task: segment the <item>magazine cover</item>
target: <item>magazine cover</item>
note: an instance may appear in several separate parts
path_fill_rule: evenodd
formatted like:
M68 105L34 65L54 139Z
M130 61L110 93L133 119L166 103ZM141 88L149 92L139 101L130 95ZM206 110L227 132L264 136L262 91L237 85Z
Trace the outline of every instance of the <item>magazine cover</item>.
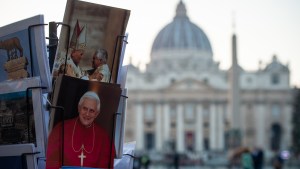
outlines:
M40 77L35 77L33 78L28 78L20 80L9 81L0 83L0 145L6 146L7 145L12 145L33 143L36 147L36 149L39 153L38 156L45 156L45 152L47 136L47 129L45 125L45 119L44 108L42 105L42 93L41 89L33 89L27 90L27 88L35 87L40 86Z
M66 26L63 26L61 30L58 48L53 67L52 75L54 79L60 74L66 74L66 75L83 79L111 83L116 83L118 74L121 53L122 51L123 38L125 38L125 32L129 17L130 11L128 10L76 0L67 0L66 8L64 16L63 23L69 25L70 29Z
M46 51L45 39L44 30L44 26L33 26L31 25L44 24L44 19L43 15L38 15L1 27L0 28L0 82L7 80L12 80L37 76L40 76L42 81L42 86L47 87L47 91L51 91L51 78L47 56ZM29 32L28 30L29 26L31 26ZM29 47L31 42L31 48Z
M98 168L113 168L114 159L115 155L114 136L115 117L117 112L121 93L121 89L119 85L85 80L63 75L59 75L56 81L53 97L53 105L58 107L51 112L50 129L48 140L46 168L58 168L62 166L72 166Z

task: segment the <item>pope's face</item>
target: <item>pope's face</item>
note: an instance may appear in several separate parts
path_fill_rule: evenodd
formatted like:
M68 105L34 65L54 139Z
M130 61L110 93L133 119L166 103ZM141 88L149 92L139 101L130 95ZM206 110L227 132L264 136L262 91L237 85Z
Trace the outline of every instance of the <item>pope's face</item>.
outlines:
M74 63L77 65L79 64L82 58L84 53L83 50L74 50L72 53L71 57Z
M85 98L82 103L81 106L78 106L79 117L80 121L84 126L89 127L93 122L98 115L100 113L97 110L97 104L96 100L91 99L89 98Z

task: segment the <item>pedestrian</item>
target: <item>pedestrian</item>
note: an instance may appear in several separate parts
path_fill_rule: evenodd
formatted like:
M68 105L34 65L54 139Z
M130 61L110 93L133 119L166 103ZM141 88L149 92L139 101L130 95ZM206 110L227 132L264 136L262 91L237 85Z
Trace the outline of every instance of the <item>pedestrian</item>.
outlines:
M146 154L144 154L141 158L141 162L144 169L148 169L148 168L150 164L150 160L148 155Z
M245 147L243 150L242 154L241 159L242 168L245 169L251 169L255 168L253 166L253 162L251 154L249 148Z
M140 169L141 167L141 158L137 156L137 157L134 158L133 165L133 169Z
M264 158L264 154L262 149L258 147L255 147L252 153L252 154L254 169L261 169L263 168Z
M279 153L276 151L275 150L274 157L272 159L272 164L274 169L282 169L283 167L283 162L284 162L282 157L281 157L280 153Z
M178 169L179 167L179 161L180 157L178 153L176 151L174 154L174 165L175 169Z

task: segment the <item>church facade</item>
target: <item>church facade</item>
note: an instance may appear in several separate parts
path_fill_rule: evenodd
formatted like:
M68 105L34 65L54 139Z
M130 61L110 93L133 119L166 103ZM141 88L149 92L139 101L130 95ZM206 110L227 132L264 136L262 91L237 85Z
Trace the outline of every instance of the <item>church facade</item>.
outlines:
M209 40L203 30L189 20L184 3L180 1L177 7L174 19L159 32L154 41L151 52L151 60L143 72L130 63L127 76L128 97L125 131L125 141L136 141L138 150L146 150L163 151L174 150L181 152L225 151L231 148L244 145L250 148L259 146L267 150L281 150L290 148L291 140L292 88L290 87L289 80L290 73L287 65L282 64L276 56L270 57L270 61L265 67L261 66L257 71L246 71L238 65L238 59L236 51L236 35L232 36L232 67L227 70L221 70L218 63L213 60L213 52Z

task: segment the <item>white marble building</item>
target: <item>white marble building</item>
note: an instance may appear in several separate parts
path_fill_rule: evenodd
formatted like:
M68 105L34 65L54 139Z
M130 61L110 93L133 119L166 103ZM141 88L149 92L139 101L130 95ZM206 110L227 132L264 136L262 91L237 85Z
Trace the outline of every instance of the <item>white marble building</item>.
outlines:
M246 145L250 147L260 146L270 151L273 143L273 148L287 149L291 143L291 113L292 91L289 82L290 73L288 66L281 63L276 56L270 57L270 62L265 66L261 66L257 71L247 71L238 65L238 57L236 51L236 36L233 34L232 40L228 39L228 43L232 43L232 67L228 70L221 70L218 63L213 60L213 52L209 40L203 30L189 20L184 3L180 1L177 7L174 19L159 32L153 43L150 62L146 67L146 71L141 71L136 67L130 64L127 77L128 101L125 129L125 141L137 141L137 149L162 151L172 148L180 152L193 151L197 152L211 150L224 151L237 144ZM242 140L230 136L237 130Z

